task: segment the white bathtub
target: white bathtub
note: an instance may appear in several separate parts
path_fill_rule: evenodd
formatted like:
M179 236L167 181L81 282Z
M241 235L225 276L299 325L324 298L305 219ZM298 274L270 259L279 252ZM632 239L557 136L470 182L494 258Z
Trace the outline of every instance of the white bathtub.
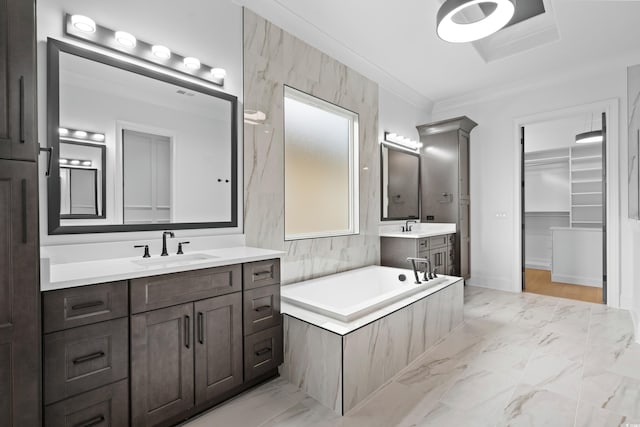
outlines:
M417 285L412 270L379 266L370 266L362 268L281 287L281 299L290 304L345 322L350 322L385 306L416 293L449 280L449 276L442 276ZM400 275L404 275L406 280L400 281Z

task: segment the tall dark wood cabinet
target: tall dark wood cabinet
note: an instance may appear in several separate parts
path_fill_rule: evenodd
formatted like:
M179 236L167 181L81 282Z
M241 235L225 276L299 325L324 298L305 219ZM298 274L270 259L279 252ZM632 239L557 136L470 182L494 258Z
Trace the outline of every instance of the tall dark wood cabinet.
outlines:
M35 2L27 0L0 0L0 426L37 426L41 424L40 381L41 374L40 343L40 317L38 209L36 100L35 68Z

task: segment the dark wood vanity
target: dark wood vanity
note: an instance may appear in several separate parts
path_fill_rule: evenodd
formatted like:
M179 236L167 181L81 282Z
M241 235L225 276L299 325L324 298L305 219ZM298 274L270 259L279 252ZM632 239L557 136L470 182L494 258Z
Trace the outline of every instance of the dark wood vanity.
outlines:
M280 309L280 259L260 261L43 292L44 390L45 426L141 426L174 425L276 375L283 358L283 342Z

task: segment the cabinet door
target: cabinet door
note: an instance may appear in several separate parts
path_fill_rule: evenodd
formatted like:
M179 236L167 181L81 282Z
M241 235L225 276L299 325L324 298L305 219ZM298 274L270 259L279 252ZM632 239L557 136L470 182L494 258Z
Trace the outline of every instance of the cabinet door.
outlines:
M242 344L243 340L242 327L242 292L195 302L196 319L195 354L196 363L195 372L196 404L200 404L213 399L241 384L243 380L243 363Z
M448 249L446 246L430 250L430 257L433 270L437 268L437 274L447 274L448 272L447 267Z
M23 0L0 0L0 154L0 158L26 160L34 161L36 157L36 149L38 145L36 139L35 48L35 1Z
M38 267L38 216L37 171L35 162L27 162L0 160L0 426L33 426L40 425L40 386L40 331Z
M193 303L180 305L136 315L131 317L131 390L132 426L152 426L190 409L194 404L194 376Z

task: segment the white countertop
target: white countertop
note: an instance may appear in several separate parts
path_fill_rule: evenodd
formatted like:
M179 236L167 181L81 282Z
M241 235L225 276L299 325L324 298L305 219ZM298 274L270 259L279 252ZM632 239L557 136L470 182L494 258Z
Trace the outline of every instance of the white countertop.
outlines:
M385 225L379 227L379 237L388 237L411 238L415 239L441 235L456 233L456 223L419 223L417 224L411 224L412 228L412 231L408 232L401 231L401 225Z
M446 277L446 280L415 294L409 296L398 301L350 322L342 322L333 318L301 308L281 300L281 313L286 314L334 333L341 335L345 335L357 329L415 302L447 287L463 279L459 277L439 275L439 277Z
M206 250L200 250L193 252L186 251L185 255L204 254L215 258L180 261L181 255L172 255L162 258L168 263L143 266L137 264L133 261L143 260L142 256L77 262L57 263L51 263L49 258L41 258L41 291L47 291L92 284L100 283L186 271L269 259L281 257L286 252L248 247L232 247ZM154 256L148 260L154 261L161 258L158 256Z

